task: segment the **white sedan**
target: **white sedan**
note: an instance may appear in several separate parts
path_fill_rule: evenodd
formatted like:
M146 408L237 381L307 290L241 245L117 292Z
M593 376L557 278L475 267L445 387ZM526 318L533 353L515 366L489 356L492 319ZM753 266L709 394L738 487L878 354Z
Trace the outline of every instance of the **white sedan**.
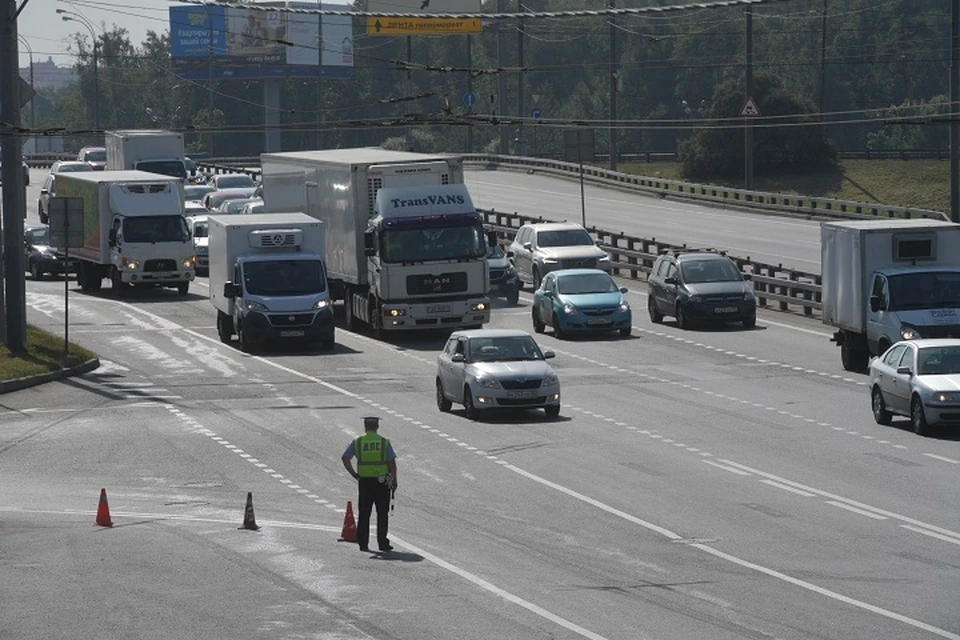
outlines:
M555 372L546 361L556 355L551 351L542 352L533 338L523 330L487 330L481 329L452 332L437 362L436 399L439 411L448 412L454 402L462 404L469 418L474 419L483 410L510 408L514 409L543 408L548 417L557 417L560 411L560 384Z
M870 362L870 382L872 409L875 421L879 424L889 425L894 414L909 417L913 431L920 435L928 435L932 426L947 423L960 424L960 339L917 339L897 342L884 353Z

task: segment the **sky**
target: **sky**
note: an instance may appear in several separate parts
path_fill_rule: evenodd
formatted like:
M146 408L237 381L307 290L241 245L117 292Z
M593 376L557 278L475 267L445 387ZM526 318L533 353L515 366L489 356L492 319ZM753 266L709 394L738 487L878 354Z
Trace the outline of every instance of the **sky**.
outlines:
M73 34L81 33L90 41L90 30L80 21L65 21L55 11L62 8L86 18L92 25L97 34L112 30L114 25L124 28L128 31L131 42L137 46L144 41L149 30L161 33L169 30L168 8L172 4L180 4L165 0L34 0L26 0L26 4L18 18L18 33L32 49L34 62L44 62L51 57L58 66L71 66L74 62L73 57L67 50ZM27 47L21 41L19 47L21 68L28 68L30 58ZM19 0L18 6L25 1Z

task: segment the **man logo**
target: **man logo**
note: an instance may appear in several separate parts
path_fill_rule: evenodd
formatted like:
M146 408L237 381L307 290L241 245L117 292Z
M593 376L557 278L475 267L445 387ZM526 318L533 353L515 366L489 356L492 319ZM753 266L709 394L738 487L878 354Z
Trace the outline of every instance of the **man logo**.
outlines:
M272 236L272 243L275 245L279 245L283 244L284 236L281 234L277 234Z
M292 315L288 316L288 321L291 322L291 323L295 321L296 317Z

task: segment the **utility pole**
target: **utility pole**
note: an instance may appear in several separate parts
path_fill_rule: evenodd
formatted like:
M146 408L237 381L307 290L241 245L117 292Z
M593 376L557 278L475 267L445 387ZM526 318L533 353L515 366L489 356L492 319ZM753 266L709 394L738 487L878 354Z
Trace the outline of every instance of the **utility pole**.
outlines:
M819 109L821 116L825 111L825 97L826 75L826 41L827 19L827 8L828 0L823 0L823 5L821 23L821 51L819 87Z
M503 62L505 55L505 49L503 27L503 20L497 20L497 55L499 100L498 105L498 118L503 118L506 113L506 80L503 68ZM509 133L503 124L498 124L500 135L500 154L509 154ZM497 0L497 13L505 13L505 0Z
M22 351L26 341L26 321L23 224L26 210L25 186L23 181L21 139L17 133L20 126L20 87L17 21L16 16L17 4L15 0L0 0L0 97L0 143L3 148L0 152L2 188L3 258L3 278L5 289L2 301L5 305L5 343L11 351Z
M752 67L753 55L752 9L749 5L745 10L746 20L745 73L745 91L747 99L751 99L753 91L753 71ZM745 190L752 190L754 181L754 162L753 153L754 149L752 120L750 116L744 116L745 137Z
M960 0L952 0L951 7L951 54L950 77L950 142L950 186L951 218L952 222L960 222L960 118L957 113L960 102Z
M472 53L472 35L468 33L466 36L466 66L468 70L467 79L467 94L473 95ZM467 153L472 153L473 149L473 128L472 124L468 124L467 129ZM468 111L472 110L472 105L467 105Z
M519 20L518 37L518 115L519 121L515 146L515 155L522 156L526 155L525 149L523 120L524 114L524 22L522 16ZM523 0L517 0L517 4L518 14L525 11Z
M613 15L608 18L609 24L609 54L610 76L610 126L609 130L610 144L610 169L616 172L618 161L618 130L617 126L618 116L618 103L619 77L617 47L617 31ZM610 9L615 8L615 0L608 0L607 5Z
M35 107L36 101L31 98L30 105L30 125L31 133L30 138L33 142L32 149L33 154L37 152L37 140L35 132ZM32 48L29 43L22 35L18 35L18 39L28 49L29 59L29 75L31 88L34 86L34 65Z
M214 134L213 130L214 104L213 77L214 39L213 17L212 13L208 11L207 13L209 25L208 44L208 103L207 108L208 118L207 151L212 161L214 149L213 144Z

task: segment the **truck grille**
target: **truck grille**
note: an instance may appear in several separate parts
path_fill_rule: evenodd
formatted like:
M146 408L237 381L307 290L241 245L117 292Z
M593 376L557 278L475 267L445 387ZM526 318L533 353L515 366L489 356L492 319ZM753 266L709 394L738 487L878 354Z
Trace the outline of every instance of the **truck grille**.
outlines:
M537 389L541 387L542 383L542 379L538 378L533 379L513 380L499 380L502 388L510 390Z
M169 259L151 259L144 262L144 272L177 271L177 266L176 261Z
M957 326L945 325L941 326L935 325L929 326L917 326L916 328L922 338L960 338L960 330Z
M463 272L443 273L438 275L426 274L413 275L407 276L406 283L407 293L411 295L421 295L430 294L463 292L467 290L467 275Z

